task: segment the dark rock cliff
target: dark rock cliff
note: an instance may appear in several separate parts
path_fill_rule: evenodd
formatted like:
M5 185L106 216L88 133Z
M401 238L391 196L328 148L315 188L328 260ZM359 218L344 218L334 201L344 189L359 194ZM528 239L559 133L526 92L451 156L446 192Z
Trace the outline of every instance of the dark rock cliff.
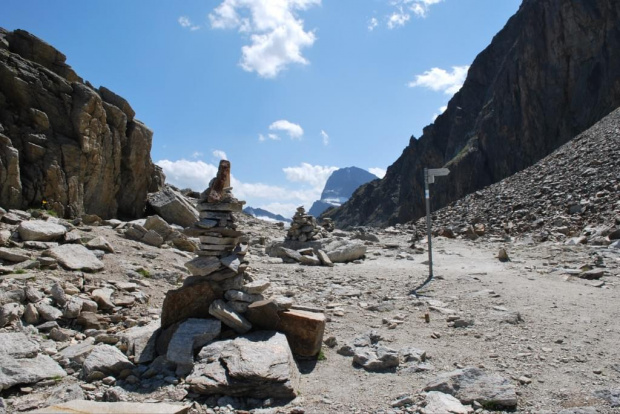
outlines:
M0 28L0 206L7 208L40 208L44 201L62 217L74 217L86 213L108 218L119 216L129 218L141 216L145 209L147 192L157 191L165 180L160 169L153 164L150 158L152 131L134 118L134 112L126 100L103 87L96 90L88 82L84 82L65 62L65 56L50 45L23 30L7 31Z
M419 141L413 138L398 160L388 168L386 176L382 180L372 182L358 189L350 200L340 208L327 213L341 226L356 225L382 225L407 222L424 215L423 188L423 169L446 166L452 170L450 176L437 179L431 190L433 208L437 208L515 173L535 163L569 140L595 123L620 105L620 3L616 0L524 0L519 10L473 63L463 87L450 101L447 110L425 129Z

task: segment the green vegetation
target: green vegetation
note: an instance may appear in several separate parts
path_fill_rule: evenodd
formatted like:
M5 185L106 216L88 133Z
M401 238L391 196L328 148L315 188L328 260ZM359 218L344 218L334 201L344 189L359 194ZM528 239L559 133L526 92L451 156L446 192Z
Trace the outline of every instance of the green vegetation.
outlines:
M325 361L327 358L323 350L322 348L317 355L317 360L320 361Z
M144 277L146 278L150 278L151 276L150 272L146 269L142 268L139 269L135 271L140 274Z

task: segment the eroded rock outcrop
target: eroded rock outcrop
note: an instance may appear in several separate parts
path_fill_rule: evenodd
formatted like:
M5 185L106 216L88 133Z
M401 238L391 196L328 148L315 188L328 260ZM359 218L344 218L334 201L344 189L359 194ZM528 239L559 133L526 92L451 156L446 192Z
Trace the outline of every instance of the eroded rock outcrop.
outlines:
M616 74L620 72L620 55L616 52L620 47L620 3L612 0L595 0L579 2L567 0L525 0L517 13L495 37L490 45L473 62L463 87L450 101L446 111L425 129L421 139L412 138L400 158L389 167L384 179L363 185L339 210L327 212L340 226L359 225L381 225L407 222L424 215L423 169L447 166L451 171L449 179L437 180L433 190L433 207L437 208L532 165L615 109L620 105L620 82Z
M0 201L5 209L14 208L23 209L45 205L65 217L76 217L86 213L95 214L103 218L110 218L118 215L131 218L143 215L147 193L160 190L163 181L162 171L151 162L150 153L153 132L134 117L134 111L126 100L104 87L95 90L88 82L84 82L65 62L66 57L52 46L23 30L7 31L0 28Z

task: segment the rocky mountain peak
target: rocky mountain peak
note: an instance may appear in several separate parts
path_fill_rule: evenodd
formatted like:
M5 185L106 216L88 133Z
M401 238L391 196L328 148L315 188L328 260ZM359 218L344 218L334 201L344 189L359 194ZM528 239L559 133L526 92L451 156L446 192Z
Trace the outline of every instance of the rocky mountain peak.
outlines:
M425 129L419 140L413 140L396 162L390 166L383 180L365 184L344 206L329 214L341 226L360 225L382 225L407 222L424 215L423 169L447 166L452 172L449 178L435 184L435 206L440 207L513 174L535 163L592 125L620 105L620 86L616 74L620 72L620 56L616 51L620 46L620 3L609 0L574 1L567 0L524 1L518 11L473 62L463 87L450 101L446 111Z

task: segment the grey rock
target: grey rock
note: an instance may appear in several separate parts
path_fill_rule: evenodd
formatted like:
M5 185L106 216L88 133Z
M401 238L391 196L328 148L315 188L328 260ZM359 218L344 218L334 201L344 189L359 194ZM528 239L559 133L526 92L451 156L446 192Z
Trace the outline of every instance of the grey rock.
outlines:
M26 298L25 291L22 289L13 289L8 291L4 291L0 290L0 306L5 304L14 302L19 303L24 303Z
M4 326L18 322L21 318L24 312L24 308L21 304L17 303L8 303L0 307L0 327L4 327Z
M85 400L85 395L81 387L77 384L73 384L65 385L64 384L54 388L50 390L50 396L46 399L45 404L50 405L62 403L69 401L76 400Z
M25 250L17 248L10 248L0 247L0 259L6 261L15 263L19 263L24 262L30 259L31 257L29 252Z
M40 319L40 316L34 304L30 303L25 306L25 308L23 316L24 321L29 324L33 324L33 325L38 323Z
M241 290L246 293L251 294L260 294L270 287L271 283L265 279L257 279L252 282L248 283L243 286Z
M612 408L620 407L620 389L606 389L602 390L598 390L593 394L597 397L602 399L606 401L610 404Z
M144 235L141 240L142 242L152 246L159 247L164 243L164 239L157 232L153 230L148 230Z
M182 323L173 335L169 343L166 356L168 360L177 364L177 375L185 375L190 372L194 361L194 352L219 336L221 329L221 321L214 319L189 319Z
M100 236L89 241L86 245L87 248L93 250L101 250L108 253L115 253L115 251L113 247L104 237Z
M294 398L299 385L300 375L287 342L286 338L283 334L267 331L256 332L231 340L214 343L217 352L212 352L211 358L204 358L196 364L192 373L186 380L193 392L209 395L222 394L237 397L245 396L255 398ZM202 352L199 354L205 356L208 352Z
M367 248L363 243L357 241L335 240L323 247L330 260L334 263L344 263L353 261L362 258L366 254Z
M424 391L438 391L452 395L460 400L462 403L467 404L477 401L484 405L487 404L505 408L515 408L517 405L517 399L515 386L508 380L497 374L489 374L477 368L470 367L442 374L426 384Z
M58 305L62 307L63 306L67 303L67 296L64 290L57 281L52 285L50 293L52 297Z
M104 264L89 250L85 246L74 244L66 244L50 249L47 253L48 256L57 260L64 267L71 270L96 271L102 270L104 268Z
M384 371L398 366L400 362L398 352L392 349L383 346L371 347L355 348L353 358L353 362L361 366L367 371L376 372Z
M199 219L198 211L187 201L183 195L169 187L164 187L162 190L156 193L149 194L148 201L153 208L166 222L186 227L190 226Z
M558 412L558 414L597 414L600 412L594 407L578 407L574 408L570 408L564 409Z
M217 271L222 268L221 262L218 258L214 257L204 256L199 257L195 258L190 261L185 263L185 265L192 275L197 276L206 276L211 274Z
M188 414L191 405L179 405L160 402L154 403L128 402L103 402L84 400L74 400L68 402L57 404L38 410L31 413L44 414L71 413L98 414L98 413L115 414L125 414L129 413L136 414Z
M435 391L429 391L425 397L425 406L423 410L423 414L444 414L448 413L455 414L466 414L473 413L474 409L470 406L465 406L457 399L451 395Z
M97 304L100 309L112 309L115 305L111 298L111 297L115 290L108 288L103 288L101 289L96 289L91 292L91 297Z
M83 364L87 357L92 351L95 347L94 344L95 340L94 337L87 337L85 340L78 344L69 346L65 348L60 351L60 355L68 360L77 364Z
M56 362L46 355L38 355L34 358L17 359L5 354L0 354L0 391L16 385L34 383L45 379L66 377L66 373Z
M252 326L243 316L236 312L228 306L221 300L216 300L209 306L209 313L237 332L242 334L248 332Z
M83 362L83 376L87 379L96 372L100 372L106 375L115 375L126 369L133 369L134 365L130 362L124 354L115 347L108 345L97 345Z
M40 347L39 343L28 337L23 332L12 332L8 333L0 333L0 354L4 354L16 358L27 358L34 357L40 351Z
M261 295L255 294L251 294L236 290L228 290L225 294L225 298L230 301L239 301L251 303L259 301L265 298Z
M411 347L407 347L400 350L399 354L403 362L409 362L413 361L418 362L422 362L426 361L426 351L417 348Z
M64 236L67 231L66 227L59 224L41 220L22 221L17 230L22 240L27 241L41 241L46 242L59 240Z
M76 319L82 311L83 303L84 303L82 299L78 297L70 297L63 309L63 317L67 319Z
M137 326L119 333L120 341L126 344L127 348L126 352L128 356L134 356L134 362L141 364L149 362L155 359L156 354L155 349L156 341L160 326L160 320L155 320L144 326Z

